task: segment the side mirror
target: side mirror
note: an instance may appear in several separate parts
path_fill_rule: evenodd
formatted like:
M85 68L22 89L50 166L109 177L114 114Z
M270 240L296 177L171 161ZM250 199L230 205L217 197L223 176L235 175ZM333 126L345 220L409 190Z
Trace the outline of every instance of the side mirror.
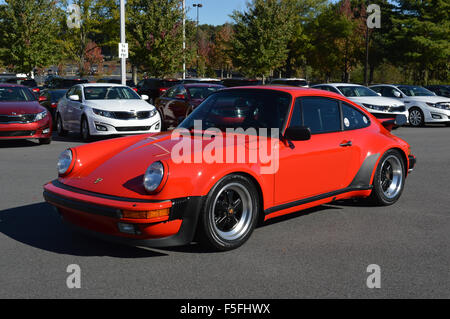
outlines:
M145 101L148 101L149 100L149 96L147 95L143 95L145 94L141 95L141 99Z
M400 98L401 97L401 93L397 91L394 91L393 93L395 97Z
M75 101L80 101L80 99L78 95L70 95L69 98L70 100Z
M382 96L382 94L378 92L377 94L378 96Z
M311 139L311 131L309 127L305 127L304 126L300 127L290 127L286 129L284 136L286 138L289 140L296 141L303 141Z

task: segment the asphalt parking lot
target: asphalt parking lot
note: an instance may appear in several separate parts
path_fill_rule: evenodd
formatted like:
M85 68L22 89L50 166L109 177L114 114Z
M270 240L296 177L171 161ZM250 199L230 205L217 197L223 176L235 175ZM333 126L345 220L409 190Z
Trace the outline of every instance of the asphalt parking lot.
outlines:
M50 206L42 201L42 184L56 177L56 160L60 152L69 147L82 143L74 136L63 139L56 137L50 145L40 146L32 141L1 141L0 146L0 172L1 180L0 205L0 298L221 298L425 298L450 298L450 157L449 128L441 126L419 128L402 127L394 132L409 142L418 161L415 171L408 177L403 195L395 205L388 207L372 207L351 202L333 203L274 220L256 229L249 241L239 249L224 253L210 253L196 245L167 249L146 249L120 246L91 239L71 232L58 219ZM67 266L75 263L81 267L81 289L69 289L66 284ZM367 267L372 264L380 265L381 273L381 288L369 289L366 284Z

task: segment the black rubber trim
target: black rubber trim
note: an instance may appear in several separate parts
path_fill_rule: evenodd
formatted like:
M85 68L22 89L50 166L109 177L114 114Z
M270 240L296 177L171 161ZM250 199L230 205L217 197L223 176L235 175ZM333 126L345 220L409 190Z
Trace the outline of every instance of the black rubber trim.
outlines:
M370 185L372 174L375 168L375 166L381 154L377 153L367 156L357 173L353 180L348 187L349 188L356 188L365 187L368 185Z
M45 200L53 204L59 205L80 211L92 214L104 216L114 218L121 218L121 211L118 209L105 206L96 205L74 200L65 197L46 191L44 191L43 195Z
M133 198L121 197L112 195L108 195L100 193L85 190L81 189L61 183L57 180L53 180L52 182L53 186L73 192L85 195L97 197L107 199L126 202L152 203L158 203L167 201L169 200L157 200L143 199Z
M413 170L417 162L417 160L415 156L411 155L408 156L409 166L409 170Z
M342 189L319 195L287 203L269 208L264 211L265 215L271 214L271 213L282 210L309 203L327 198L335 196L353 191L368 190L372 189L372 185L370 185L371 177L374 169L380 155L381 154L378 153L367 156L354 178L348 187Z
M373 188L370 184L366 186L356 187L350 187L335 191L311 197L304 199L291 202L283 204L269 208L264 211L265 215L266 215L282 210L306 204L327 198L339 195L345 193L353 191L369 190Z

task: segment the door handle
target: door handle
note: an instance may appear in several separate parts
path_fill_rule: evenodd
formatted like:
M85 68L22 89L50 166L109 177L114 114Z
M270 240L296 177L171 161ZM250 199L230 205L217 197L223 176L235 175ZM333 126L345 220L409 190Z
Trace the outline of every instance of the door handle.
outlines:
M346 141L348 142L342 142L340 145L340 147L345 147L352 146L352 142L350 141Z

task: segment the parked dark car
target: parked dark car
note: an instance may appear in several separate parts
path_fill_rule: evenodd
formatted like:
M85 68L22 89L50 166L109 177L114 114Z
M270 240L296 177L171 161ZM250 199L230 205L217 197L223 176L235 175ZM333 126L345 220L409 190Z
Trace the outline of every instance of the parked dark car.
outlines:
M152 105L157 98L168 89L175 85L182 83L177 79L164 79L150 78L148 79L144 79L140 81L137 85L137 93L141 95L146 95L149 97L148 102Z
M270 85L282 85L298 87L308 87L308 82L306 79L298 78L275 78L277 79L273 79L270 81Z
M431 85L429 86L425 86L425 88L435 93L436 95L440 96L449 97L450 99L450 85Z
M32 90L32 91L36 96L39 95L40 89L37 83L34 79L30 79L21 77L12 77L8 78L4 77L6 78L1 78L0 81L1 83L16 84L25 86Z
M188 78L181 80L181 83L184 84L197 83L216 84L220 84L223 82L219 79L211 78Z
M236 78L231 78L227 79L223 79L222 81L222 84L227 87L244 86L250 86L261 85L262 83L262 81L256 79Z
M97 83L107 83L122 84L121 79L117 78L102 78L98 80L97 79ZM130 87L137 92L137 90L136 85L135 85L133 80L129 79L130 80L126 80L126 86Z
M180 84L172 87L155 100L155 105L161 117L162 126L162 130L174 128L202 102L211 94L225 87L223 85L215 84L210 84L194 83L192 84Z
M51 115L53 120L53 124L55 124L55 115L59 99L65 95L67 91L67 89L45 89L41 91L39 98L39 103L43 106L49 111Z
M44 88L53 89L67 89L77 84L89 83L87 79L72 79L57 77L52 77L45 81Z

